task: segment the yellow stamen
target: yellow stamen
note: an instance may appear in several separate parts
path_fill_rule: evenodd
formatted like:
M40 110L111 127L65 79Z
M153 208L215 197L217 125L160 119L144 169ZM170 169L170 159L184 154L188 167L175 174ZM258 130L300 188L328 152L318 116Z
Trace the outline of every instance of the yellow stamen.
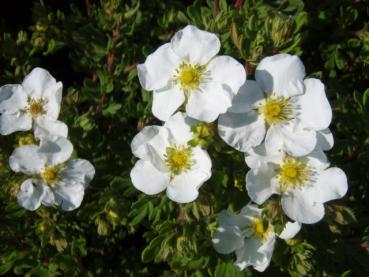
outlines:
M252 225L253 234L254 238L260 240L264 240L268 235L272 229L272 225L268 222L263 221L261 218L254 218Z
M172 175L172 176L177 175L181 173L190 169L193 164L192 160L191 159L192 151L191 147L187 147L184 145L176 146L178 145L174 145L171 147L167 147L166 152L167 153L163 156L166 158L165 162L168 168Z
M177 75L176 82L179 83L182 88L185 92L188 92L199 87L200 84L203 79L203 74L205 70L205 67L197 64L193 65L185 63L180 64L180 65L177 70L176 69Z
M284 192L289 189L293 189L304 186L310 178L312 174L312 171L305 160L299 160L289 156L284 158L282 165L280 165L279 170L278 178L281 192Z
M59 173L63 167L62 165L55 165L57 166L50 167L46 167L44 171L40 174L41 178L48 184L50 185L60 180L61 178L59 174Z
M34 99L30 99L28 102L28 110L31 114L33 118L37 117L37 116L45 114L46 112L44 108L44 106L47 102L47 100L43 99L36 100Z
M259 108L259 112L265 119L268 125L272 125L281 123L289 120L293 118L292 108L290 103L289 100L283 97L274 98L268 97L270 98L266 98L264 104Z

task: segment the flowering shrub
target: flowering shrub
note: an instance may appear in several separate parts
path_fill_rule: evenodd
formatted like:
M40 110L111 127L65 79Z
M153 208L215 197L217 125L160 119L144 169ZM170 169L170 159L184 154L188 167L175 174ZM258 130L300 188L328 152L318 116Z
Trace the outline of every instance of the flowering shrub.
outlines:
M268 276L365 276L369 274L368 257L369 242L368 207L367 203L369 172L368 126L369 112L369 27L366 21L369 14L365 1L260 1L157 1L88 0L63 3L40 1L10 4L14 12L5 11L0 22L0 125L1 231L0 274L27 276L246 276L261 274Z

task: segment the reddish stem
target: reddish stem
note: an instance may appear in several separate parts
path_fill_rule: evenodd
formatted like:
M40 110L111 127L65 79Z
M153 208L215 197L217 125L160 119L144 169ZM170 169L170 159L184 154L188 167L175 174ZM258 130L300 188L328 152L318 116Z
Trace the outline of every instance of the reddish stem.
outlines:
M239 9L243 4L244 2L244 0L236 0L235 3L235 8Z
M219 0L214 0L214 14L216 17L219 13Z

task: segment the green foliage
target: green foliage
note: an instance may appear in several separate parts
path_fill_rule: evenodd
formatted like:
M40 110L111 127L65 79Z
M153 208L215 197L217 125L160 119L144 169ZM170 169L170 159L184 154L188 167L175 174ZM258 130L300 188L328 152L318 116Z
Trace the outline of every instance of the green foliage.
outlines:
M134 163L129 145L134 135L145 126L159 123L151 114L151 94L141 89L137 76L136 65L143 62L148 54L170 39L174 32L189 23L218 34L222 43L221 53L233 56L244 64L251 80L255 66L263 57L281 52L301 55L309 75L322 78L335 116L331 128L335 136L335 147L328 154L332 164L344 169L349 178L349 193L344 199L326 204L326 220L312 226L304 225L302 231L294 240L278 242L272 264L263 275L268 276L369 276L368 252L369 248L369 83L369 4L367 0L346 1L342 0L312 1L291 0L207 1L114 0L86 1L35 1L30 8L22 1L15 1L14 10L4 10L0 22L0 84L19 83L34 66L43 67L64 84L61 119L70 127L69 136L75 148L75 155L90 160L96 168L96 177L87 190L80 209L70 212L63 212L57 208L41 208L31 213L18 206L15 195L23 176L11 172L7 164L7 159L23 134L17 134L1 137L0 144L0 226L0 274L27 276L248 276L258 274L248 269L240 273L233 264L234 256L217 254L211 244L211 238L216 226L216 215L223 209L238 210L249 201L245 188L245 174L247 169L242 155L228 147L216 136L211 144L206 143L213 126L196 126L198 133L196 139L204 146L209 147L213 164L213 177L201 188L199 198L193 203L181 205L171 202L165 195L145 196L132 186L129 173Z

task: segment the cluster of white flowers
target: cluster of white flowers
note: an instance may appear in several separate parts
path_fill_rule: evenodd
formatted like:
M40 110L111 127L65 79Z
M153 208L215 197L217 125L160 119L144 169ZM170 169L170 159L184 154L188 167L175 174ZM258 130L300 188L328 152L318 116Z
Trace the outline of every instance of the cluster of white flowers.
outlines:
M238 215L223 210L219 216L219 226L214 235L213 244L218 253L228 254L235 251L237 258L236 265L241 269L252 265L257 271L264 271L270 262L276 237L289 240L298 233L302 224L311 224L323 219L325 202L343 197L347 190L347 181L345 173L340 168L330 167L324 151L331 149L333 145L333 136L328 128L332 118L332 111L324 90L324 86L320 80L312 78L305 79L305 67L297 55L279 54L264 58L256 68L255 80L246 80L245 68L233 58L226 56L216 56L220 48L220 42L216 35L190 25L175 34L170 43L164 44L146 59L145 63L138 66L138 74L141 85L147 90L153 91L153 115L165 122L163 126L146 126L134 139L131 146L133 154L140 159L130 173L133 185L142 192L151 195L167 189L167 195L171 200L181 203L186 203L197 199L199 187L211 177L211 161L206 151L189 144L194 135L191 131L191 125L201 122L209 123L218 119L218 134L228 145L245 154L246 164L251 168L246 177L246 189L251 200L257 204L262 204L274 194L278 195L283 212L294 222L288 222L280 234L275 233L271 218L254 204L247 204ZM182 106L186 113L174 113Z
M83 199L85 189L94 176L95 170L91 163L86 160L80 159L70 160L73 150L73 146L67 138L68 134L68 128L66 124L58 120L62 95L62 83L55 80L48 71L41 68L34 68L25 78L22 84L13 84L0 87L0 132L3 136L18 131L24 131L33 130L33 138L15 149L9 159L9 165L14 172L21 172L28 176L21 182L17 197L19 204L26 209L33 211L39 208L41 204L47 206L60 205L63 210L71 211L79 207Z

